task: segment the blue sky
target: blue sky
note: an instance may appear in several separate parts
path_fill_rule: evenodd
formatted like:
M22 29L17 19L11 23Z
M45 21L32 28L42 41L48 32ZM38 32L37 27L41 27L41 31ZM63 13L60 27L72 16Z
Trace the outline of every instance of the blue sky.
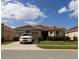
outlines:
M1 5L3 9L2 10L2 14L1 18L2 16L2 21L9 26L15 27L19 27L19 26L31 24L31 25L40 24L55 26L62 26L66 28L70 28L78 24L77 15L77 11L78 9L74 6L76 6L78 1L76 0L4 0L3 2L2 0L2 5ZM9 8L7 7L4 6L9 6ZM18 8L16 7L19 6Z

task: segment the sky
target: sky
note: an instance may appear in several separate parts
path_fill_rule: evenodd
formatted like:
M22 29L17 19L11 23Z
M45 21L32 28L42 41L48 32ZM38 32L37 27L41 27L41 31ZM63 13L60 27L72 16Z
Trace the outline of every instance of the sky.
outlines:
M6 25L11 27L14 28L19 27L25 25L36 25L40 24L54 26L62 26L68 29L69 28L70 28L78 24L78 14L77 16L78 11L78 7L77 3L78 5L78 0L2 0L1 3L1 19L2 23L6 24Z

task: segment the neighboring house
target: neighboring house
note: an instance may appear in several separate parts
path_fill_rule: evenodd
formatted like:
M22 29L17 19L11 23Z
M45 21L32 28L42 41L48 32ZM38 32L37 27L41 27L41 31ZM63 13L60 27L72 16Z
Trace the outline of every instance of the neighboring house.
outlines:
M39 37L44 37L45 38L49 36L64 36L65 34L65 28L61 27L53 26L55 27L43 25L25 25L27 26L22 26L14 29L17 31L17 36L20 37L23 33L28 32L32 32L33 40L35 43L37 42Z
M78 37L78 25L77 25L73 27L68 30L67 29L67 34L65 35L69 36L71 40L74 40L73 37Z
M7 26L2 23L1 26L1 39L5 41L6 40L13 40L13 39L16 35L16 31L13 29Z

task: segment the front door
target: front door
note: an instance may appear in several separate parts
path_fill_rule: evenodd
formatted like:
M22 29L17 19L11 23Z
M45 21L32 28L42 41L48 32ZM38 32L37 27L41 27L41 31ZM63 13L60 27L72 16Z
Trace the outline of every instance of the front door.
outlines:
M42 31L42 35L45 40L48 36L48 31Z

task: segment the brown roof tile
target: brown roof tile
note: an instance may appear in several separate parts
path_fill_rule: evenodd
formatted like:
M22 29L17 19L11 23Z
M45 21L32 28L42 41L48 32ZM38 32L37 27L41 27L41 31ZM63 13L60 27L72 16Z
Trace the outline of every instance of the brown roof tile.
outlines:
M78 31L78 25L77 25L73 27L68 30L67 31L67 32L71 32Z
M66 29L63 27L54 26L42 25L24 25L26 26L22 26L14 29L17 29L15 30L23 29L27 28L29 30L38 29L43 30L47 30L60 29Z
M6 30L14 32L17 31L15 29L11 28L8 26L2 23L1 25L1 29L4 30Z

